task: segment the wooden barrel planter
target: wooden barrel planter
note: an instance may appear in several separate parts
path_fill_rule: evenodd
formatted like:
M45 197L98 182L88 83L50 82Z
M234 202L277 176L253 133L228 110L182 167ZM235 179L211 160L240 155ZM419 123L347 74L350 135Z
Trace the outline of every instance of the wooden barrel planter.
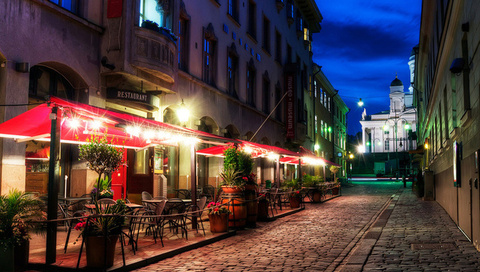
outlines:
M225 214L210 214L208 215L210 224L210 229L212 233L216 233L227 232L228 230L228 214L224 213Z
M249 227L256 227L257 218L258 210L258 202L256 198L257 198L256 187L255 185L246 185L244 191L246 204L247 206L247 211L246 226Z
M247 208L243 190L237 187L222 187L223 193L221 197L222 199L222 204L230 203L227 206L231 213L229 217L229 227L236 228L244 228L246 225L247 212Z

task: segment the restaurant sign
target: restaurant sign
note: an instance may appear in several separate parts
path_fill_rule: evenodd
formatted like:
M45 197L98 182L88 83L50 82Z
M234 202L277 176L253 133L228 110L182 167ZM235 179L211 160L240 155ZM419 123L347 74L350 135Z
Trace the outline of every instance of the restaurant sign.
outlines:
M122 90L114 88L107 88L107 99L111 100L115 100L119 104L132 107L139 109L147 110L151 111L157 108L153 102L155 97L150 94L137 92L129 90Z
M286 75L286 90L287 94L286 99L286 138L289 139L294 139L295 137L295 119L294 112L295 114L294 107L294 96L295 82L295 78L293 73L289 73L287 74Z

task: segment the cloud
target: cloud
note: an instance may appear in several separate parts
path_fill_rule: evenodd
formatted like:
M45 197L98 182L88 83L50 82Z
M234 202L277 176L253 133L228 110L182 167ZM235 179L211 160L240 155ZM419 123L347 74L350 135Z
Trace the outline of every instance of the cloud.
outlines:
M389 59L398 59L402 54L404 59L409 57L409 53L416 43L404 33L396 31L392 32L387 29L376 26L356 24L350 24L326 22L322 25L322 31L314 36L314 41L312 47L315 55L319 55L325 58L329 57L349 61L376 60L388 58Z

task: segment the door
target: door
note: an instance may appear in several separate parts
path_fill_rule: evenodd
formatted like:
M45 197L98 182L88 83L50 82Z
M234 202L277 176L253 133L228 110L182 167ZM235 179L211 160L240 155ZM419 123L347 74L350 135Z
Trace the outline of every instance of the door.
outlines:
M127 195L130 201L137 203L141 203L141 192L146 191L153 195L154 171L154 147L149 148L136 151L137 150L127 150Z
M127 149L124 149L123 156L123 160L124 162L116 171L112 173L112 177L111 186L114 194L113 197L114 200L121 199L123 199L127 197L126 191L127 185L127 164L126 166L127 158Z

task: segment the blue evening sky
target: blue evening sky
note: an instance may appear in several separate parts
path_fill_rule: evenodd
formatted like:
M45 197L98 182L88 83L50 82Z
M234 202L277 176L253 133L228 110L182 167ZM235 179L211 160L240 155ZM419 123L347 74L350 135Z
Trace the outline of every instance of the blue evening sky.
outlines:
M408 61L413 47L418 44L421 8L421 0L388 1L384 0L315 0L323 16L322 29L319 33L314 34L312 47L314 52L313 59L318 65L322 66L322 70L347 105L351 110L347 117L348 134L354 135L362 129L359 122L363 108L358 107L356 103L360 97L364 101L367 114L372 114L389 109L389 87L397 72L399 78L403 83L406 92L410 84Z

